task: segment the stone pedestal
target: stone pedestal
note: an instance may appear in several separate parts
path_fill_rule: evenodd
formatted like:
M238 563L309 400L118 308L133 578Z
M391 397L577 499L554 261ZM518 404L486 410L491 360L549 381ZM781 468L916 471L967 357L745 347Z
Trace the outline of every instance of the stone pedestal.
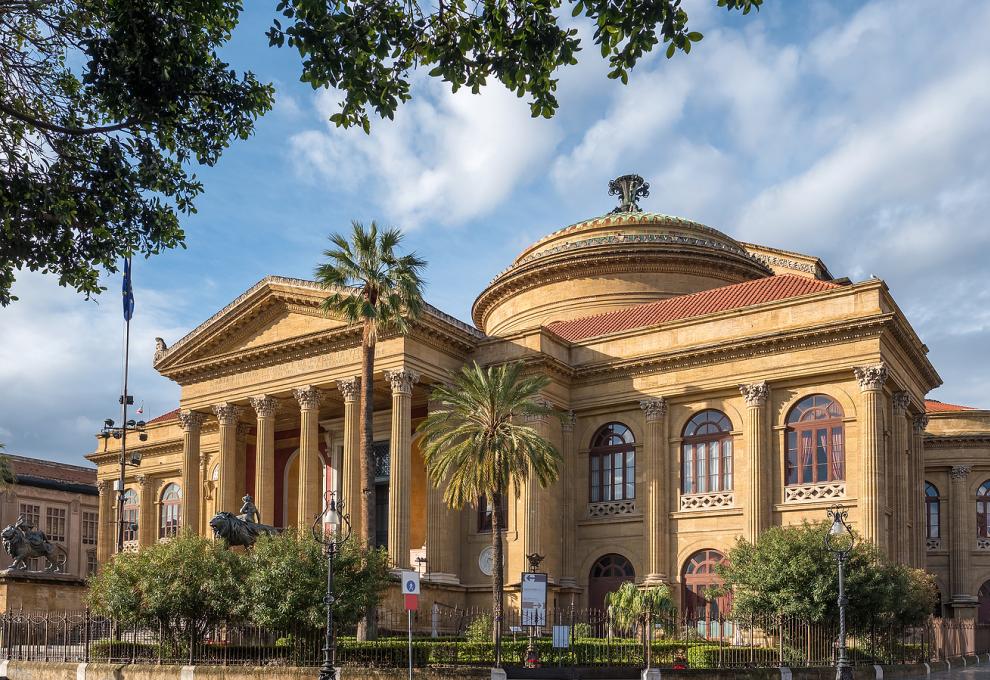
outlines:
M79 577L55 573L20 571L8 569L0 571L0 611L21 610L27 611L72 610L81 610L85 608L87 591L85 580Z

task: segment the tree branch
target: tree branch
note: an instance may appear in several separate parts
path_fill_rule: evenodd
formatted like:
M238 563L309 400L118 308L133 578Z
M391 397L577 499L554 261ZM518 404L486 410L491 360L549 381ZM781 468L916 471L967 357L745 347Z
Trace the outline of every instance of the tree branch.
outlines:
M50 132L78 136L98 134L122 130L130 127L138 123L138 119L129 119L123 122L115 124L88 128L66 127L41 120L23 113L5 104L0 101L0 111L7 114L24 123Z

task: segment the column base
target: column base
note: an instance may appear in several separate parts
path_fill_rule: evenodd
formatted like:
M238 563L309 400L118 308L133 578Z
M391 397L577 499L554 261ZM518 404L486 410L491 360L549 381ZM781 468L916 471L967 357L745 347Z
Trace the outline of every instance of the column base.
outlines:
M661 573L653 573L646 576L643 581L643 586L653 586L669 584L669 580L665 574Z
M979 605L978 597L967 595L954 595L948 603L952 610L953 618L961 620L972 620L976 618Z
M573 589L577 588L577 583L575 577L561 577L559 583L559 587L563 589Z
M446 585L460 586L460 582L458 576L454 574L438 572L431 572L423 575L422 580L427 583Z

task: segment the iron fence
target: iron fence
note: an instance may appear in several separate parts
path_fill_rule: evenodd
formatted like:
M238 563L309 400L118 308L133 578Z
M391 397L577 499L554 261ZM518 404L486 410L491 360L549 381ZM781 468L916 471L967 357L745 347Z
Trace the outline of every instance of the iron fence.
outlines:
M507 608L503 632L503 660L507 665L522 664L530 644L537 649L542 665L593 666L728 668L835 665L837 627L782 616L688 619L673 615L628 623L601 610L568 608L549 609L545 627L523 628L518 609ZM250 623L233 621L210 622L175 619L153 623L126 623L85 611L47 612L7 611L0 620L0 659L44 661L138 663L195 665L318 666L322 663L323 629L270 630ZM909 628L875 625L848 637L848 650L854 664L884 664L928 662L968 653L990 652L990 627L967 621L932 619L923 625ZM489 610L437 606L414 613L413 661L415 666L493 665L494 646L483 633L491 617ZM337 665L385 668L407 665L406 612L381 609L378 618L379 640L358 643L347 630L339 631ZM567 646L554 646L553 627L566 626L558 630L557 641Z

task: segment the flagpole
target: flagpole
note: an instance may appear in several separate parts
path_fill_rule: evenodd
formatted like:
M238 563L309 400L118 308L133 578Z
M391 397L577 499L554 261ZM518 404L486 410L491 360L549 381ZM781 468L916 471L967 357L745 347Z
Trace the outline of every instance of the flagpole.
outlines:
M124 533L125 519L123 514L125 499L126 443L128 430L127 421L128 390L129 350L129 338L131 313L125 313L124 366L122 395L120 399L122 410L121 433L121 446L119 460L119 478L117 502L118 506L117 513L118 522L117 533L117 553L122 553L124 546ZM130 289L131 258L128 254L125 263L125 277L127 281L125 285ZM142 498L142 503L147 501Z

